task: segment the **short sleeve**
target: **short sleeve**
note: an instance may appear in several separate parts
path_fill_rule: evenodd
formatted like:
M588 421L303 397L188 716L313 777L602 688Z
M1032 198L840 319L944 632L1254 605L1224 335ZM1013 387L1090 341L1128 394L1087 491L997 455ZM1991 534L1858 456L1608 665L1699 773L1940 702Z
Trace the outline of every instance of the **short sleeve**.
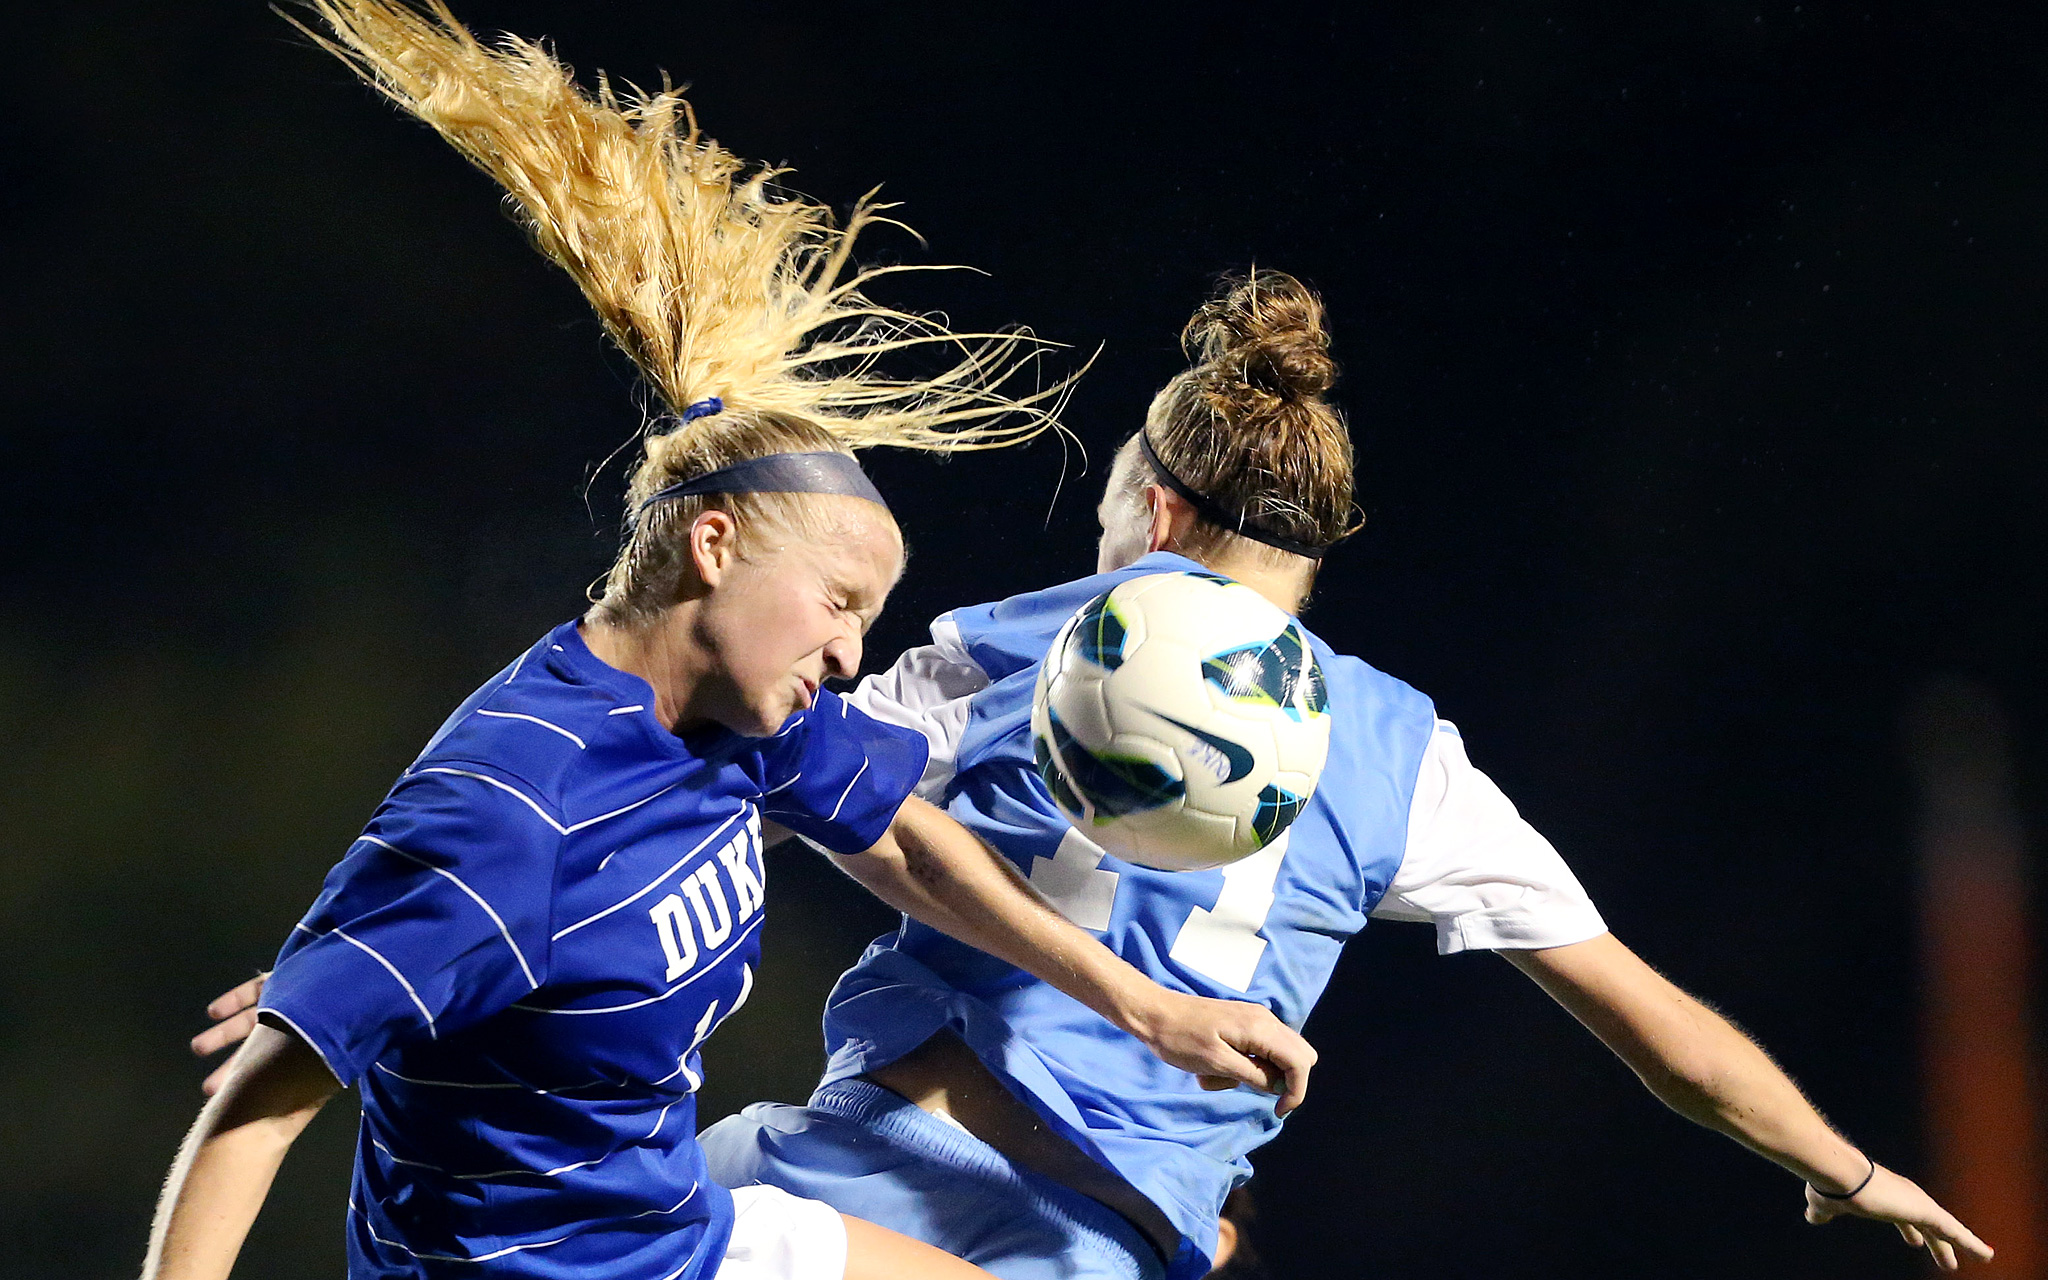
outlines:
M458 765L419 770L400 780L356 843L328 875L320 895L285 943L261 1000L262 1014L289 1027L309 1043L343 1084L352 1083L389 1049L405 1041L442 1039L499 1011L545 980L553 880L560 841L559 821L519 780L490 772L485 766Z
M1540 949L1584 941L1607 931L1603 920L1574 874L1551 844L1522 817L1498 786L1470 763L1456 726L1439 720L1417 777L1403 862L1392 884L1371 913L1374 918L1434 923L1443 955L1467 950Z
M793 775L772 784L760 805L764 816L834 853L861 853L877 844L903 803L916 789L927 762L928 746L921 732L873 718L831 691L820 691L816 702L787 731L801 739L779 757L797 766Z
M933 643L908 650L887 671L866 677L845 699L876 720L914 730L925 738L929 752L915 795L939 803L953 779L959 743L967 728L972 696L990 685L988 674L968 655L949 613L932 624Z

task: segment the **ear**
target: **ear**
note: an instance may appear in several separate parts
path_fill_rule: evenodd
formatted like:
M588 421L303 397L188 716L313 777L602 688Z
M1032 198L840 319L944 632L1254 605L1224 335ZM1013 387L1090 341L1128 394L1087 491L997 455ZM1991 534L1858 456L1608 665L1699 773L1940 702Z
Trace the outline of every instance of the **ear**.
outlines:
M713 509L700 513L693 522L689 536L689 551L697 576L707 588L716 588L738 558L737 551L738 532L737 523L729 512Z
M1153 484L1146 487L1145 496L1150 512L1147 552L1164 550L1173 551L1183 545L1189 532L1199 518L1191 504L1163 485Z

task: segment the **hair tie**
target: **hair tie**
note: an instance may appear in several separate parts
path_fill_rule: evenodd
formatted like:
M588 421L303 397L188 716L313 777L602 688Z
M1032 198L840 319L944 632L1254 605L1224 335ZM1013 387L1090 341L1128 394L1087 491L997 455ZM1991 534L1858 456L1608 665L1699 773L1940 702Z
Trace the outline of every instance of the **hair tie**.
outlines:
M722 413L725 407L721 398L716 395L690 404L682 411L680 418L681 424L687 424L701 417L712 416Z
M1842 1193L1832 1193L1820 1190L1809 1182L1808 1186L1817 1196L1834 1201L1851 1201L1871 1184L1878 1167L1874 1159L1865 1153L1871 1167L1865 1178L1852 1189Z
M1244 512L1230 513L1213 499L1189 486L1161 460L1144 429L1137 433L1140 451L1161 483L1191 505L1199 516L1225 530L1286 552L1313 560L1320 560L1328 550L1325 546L1288 538L1249 521Z

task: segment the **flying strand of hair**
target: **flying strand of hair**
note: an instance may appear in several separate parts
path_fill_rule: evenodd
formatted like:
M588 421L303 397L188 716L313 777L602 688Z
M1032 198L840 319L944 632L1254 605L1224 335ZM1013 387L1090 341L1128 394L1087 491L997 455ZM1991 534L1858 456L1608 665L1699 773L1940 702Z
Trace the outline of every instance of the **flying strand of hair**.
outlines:
M961 268L930 263L854 267L854 243L869 228L896 223L870 190L841 226L826 207L775 185L786 170L750 165L703 134L682 91L666 82L654 93L599 77L590 93L544 45L506 33L489 45L468 31L441 0L424 0L424 10L390 0L309 0L330 35L283 16L406 112L428 125L498 183L536 246L575 281L612 337L673 413L715 395L730 409L790 414L816 422L847 447L889 446L942 451L999 448L1055 427L1058 405L1080 373L1015 394L1005 390L1036 371L1051 343L1022 330L954 333L942 319L872 302L863 291L886 275ZM923 378L886 376L877 363L891 353L924 348L951 349L951 367ZM715 417L678 427L683 434L717 429Z

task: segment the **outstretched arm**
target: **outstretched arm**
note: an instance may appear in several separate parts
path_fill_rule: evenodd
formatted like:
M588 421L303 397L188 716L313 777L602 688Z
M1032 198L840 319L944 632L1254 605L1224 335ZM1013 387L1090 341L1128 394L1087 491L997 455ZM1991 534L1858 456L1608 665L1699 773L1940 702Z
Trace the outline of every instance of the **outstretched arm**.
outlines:
M312 1117L341 1087L316 1054L294 1035L258 1024L225 1070L224 1079L190 1131L169 1174L155 1216L142 1280L225 1280L287 1150Z
M1005 861L949 816L923 800L906 800L884 838L864 854L830 855L839 867L896 909L1045 980L1143 1041L1165 1061L1201 1076L1212 1088L1244 1083L1282 1095L1278 1110L1283 1115L1301 1103L1316 1054L1306 1041L1263 1006L1245 1001L1214 1000L1166 990L1067 920Z
M1808 1185L1806 1217L1818 1224L1845 1213L1892 1223L1910 1246L1925 1246L1944 1270L1956 1269L1959 1253L1987 1261L1993 1251L1910 1180L1876 1164L1831 1127L1762 1049L1725 1019L1663 978L1609 933L1578 944L1540 950L1501 952L1617 1054L1658 1098L1683 1116L1732 1138L1804 1179ZM1850 1199L1831 1199L1821 1194L1854 1191Z

